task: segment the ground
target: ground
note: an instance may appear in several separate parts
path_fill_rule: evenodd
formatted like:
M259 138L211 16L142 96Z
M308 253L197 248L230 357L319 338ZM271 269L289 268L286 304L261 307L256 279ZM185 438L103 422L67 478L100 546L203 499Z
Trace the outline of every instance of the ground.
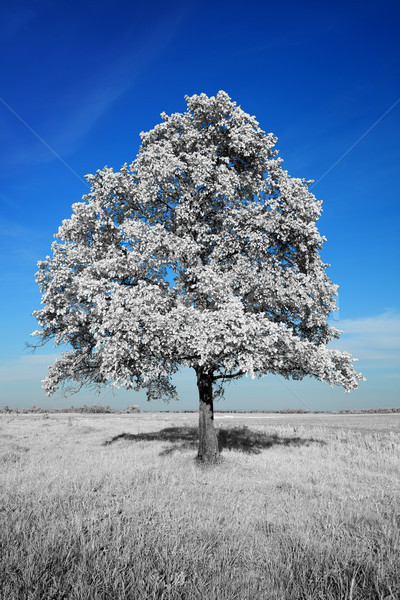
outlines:
M356 415L215 415L223 461L208 469L196 463L197 437L197 414L142 413L128 415L36 414L0 416L0 599L9 599L179 599L241 600L252 599L398 599L400 595L399 553L400 549L400 414Z

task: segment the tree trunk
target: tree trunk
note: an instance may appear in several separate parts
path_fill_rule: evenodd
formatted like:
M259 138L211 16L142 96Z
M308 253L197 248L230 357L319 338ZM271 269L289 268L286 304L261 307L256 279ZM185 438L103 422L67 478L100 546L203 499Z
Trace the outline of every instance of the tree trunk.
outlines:
M199 392L199 440L198 459L203 462L210 463L216 462L219 456L218 440L216 432L214 428L213 393L212 387L213 383L211 375L200 369L197 372L197 384Z

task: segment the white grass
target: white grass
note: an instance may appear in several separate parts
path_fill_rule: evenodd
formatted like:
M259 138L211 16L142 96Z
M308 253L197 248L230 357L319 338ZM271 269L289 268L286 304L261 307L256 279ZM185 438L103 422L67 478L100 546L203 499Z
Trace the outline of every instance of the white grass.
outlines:
M399 501L400 415L368 415L369 420L335 420L307 415L298 420L289 414L271 422L243 417L240 423L252 423L246 428L238 428L239 423L216 419L224 449L222 463L206 470L195 462L197 415L144 413L135 415L41 415L0 416L1 513L0 554L1 598L5 600L24 599L198 599L244 599L398 599L400 595L400 510Z

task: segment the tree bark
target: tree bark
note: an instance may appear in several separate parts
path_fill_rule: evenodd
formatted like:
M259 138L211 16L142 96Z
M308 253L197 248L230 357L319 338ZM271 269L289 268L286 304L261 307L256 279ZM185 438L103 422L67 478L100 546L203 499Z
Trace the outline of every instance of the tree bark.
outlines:
M211 463L216 462L219 456L218 438L214 426L213 393L213 380L210 374L201 369L197 369L197 384L199 392L199 439L198 460L207 463Z

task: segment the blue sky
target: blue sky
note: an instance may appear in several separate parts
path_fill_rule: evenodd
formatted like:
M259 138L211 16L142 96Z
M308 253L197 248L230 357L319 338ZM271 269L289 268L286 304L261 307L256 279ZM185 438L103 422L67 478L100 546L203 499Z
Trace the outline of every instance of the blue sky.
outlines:
M336 346L359 357L358 367L368 379L350 395L314 381L286 382L271 376L255 382L246 379L227 388L226 400L216 408L278 409L285 407L328 409L400 405L399 206L400 126L400 5L397 0L376 2L225 2L198 1L172 2L61 2L2 2L0 10L1 81L0 88L0 238L1 284L0 405L55 407L94 403L122 407L139 403L143 409L197 408L197 393L193 374L184 370L176 380L182 399L180 404L146 403L141 394L106 391L99 397L84 390L72 398L46 398L40 384L56 351L48 346L31 356L24 347L37 325L30 313L40 305L40 295L34 280L37 262L49 253L53 235L86 189L82 177L106 165L117 168L134 159L139 149L139 134L160 122L160 112L184 112L184 96L203 92L214 96L221 88L259 121L262 128L278 136L277 147L290 175L315 180L314 194L325 202L318 229L329 239L322 253L331 279L339 285L339 310L334 324L345 332Z

